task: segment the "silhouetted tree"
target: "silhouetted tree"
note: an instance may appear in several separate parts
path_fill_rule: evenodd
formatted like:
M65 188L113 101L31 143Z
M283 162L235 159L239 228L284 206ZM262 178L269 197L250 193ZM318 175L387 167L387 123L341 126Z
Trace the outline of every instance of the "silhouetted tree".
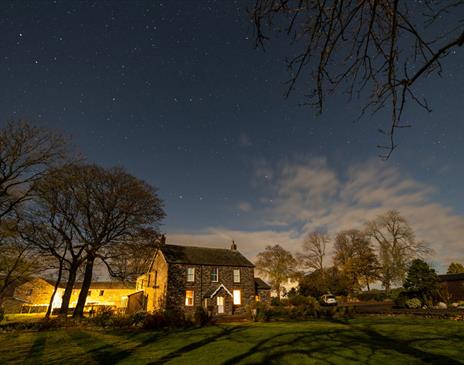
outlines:
M464 45L464 32L462 28L464 0L451 0L414 2L394 0L325 0L256 0L251 16L256 30L256 44L263 46L268 37L265 27L289 37L289 58L287 62L290 75L286 96L292 92L300 78L313 80L308 95L309 103L317 106L319 112L323 111L326 97L341 89L351 97L356 96L367 99L360 115L369 110L375 112L387 106L392 115L390 127L381 131L388 139L388 143L379 147L386 150L381 157L388 158L397 145L394 140L395 129L410 126L404 123L403 114L406 103L411 100L430 112L431 110L427 102L415 88L417 81L431 74L441 75L442 68L441 61L453 51Z

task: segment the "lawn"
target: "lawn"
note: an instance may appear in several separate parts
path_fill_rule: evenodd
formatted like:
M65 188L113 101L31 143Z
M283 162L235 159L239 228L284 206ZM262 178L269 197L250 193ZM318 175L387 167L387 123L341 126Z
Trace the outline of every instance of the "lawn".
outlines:
M0 334L0 364L181 364L185 365L198 364L344 364L464 364L464 323L450 320L427 320L421 319L364 317L346 321L335 321L317 320L301 322L285 322L230 324L170 332L104 331L78 329L54 330L43 332L13 332Z

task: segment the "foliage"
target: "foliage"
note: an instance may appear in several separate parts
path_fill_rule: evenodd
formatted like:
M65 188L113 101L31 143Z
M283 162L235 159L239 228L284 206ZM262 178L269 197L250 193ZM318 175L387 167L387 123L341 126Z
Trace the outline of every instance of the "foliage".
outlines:
M421 300L417 298L413 298L406 300L405 304L407 308L412 309L417 309L421 308L422 304Z
M284 249L279 245L270 246L268 245L265 250L257 255L256 266L257 270L269 279L272 289L276 291L279 297L281 296L281 287L283 283L297 274L296 267L296 260L290 252Z
M374 301L381 302L387 299L388 299L388 297L384 290L380 290L372 289L369 291L364 291L357 294L356 297L361 301Z
M412 263L408 271L407 277L403 285L405 289L410 295L418 297L425 303L434 298L436 298L438 289L438 278L434 269L430 267L427 263L419 259L415 259Z
M379 259L381 268L380 273L382 283L387 292L388 292L393 284L399 284L403 282L410 264L413 260L422 256L430 251L423 242L417 240L413 230L405 218L401 216L399 212L395 210L391 210L383 215L379 216L375 219L366 223L366 233L378 243Z
M0 322L2 322L5 317L4 309L0 307Z
M464 265L460 264L462 263L452 262L449 266L447 272L447 274L451 274L464 273Z
M350 282L349 290L350 294L359 291L364 284L369 287L369 283L378 279L379 275L380 265L375 254L370 242L369 238L365 233L355 229L343 231L337 234L335 241L335 248L334 265L343 272Z
M329 292L335 295L347 295L350 287L349 279L339 270L335 267L331 267L323 270L322 272L318 270L306 275L300 280L298 289L300 294L307 296L318 297Z

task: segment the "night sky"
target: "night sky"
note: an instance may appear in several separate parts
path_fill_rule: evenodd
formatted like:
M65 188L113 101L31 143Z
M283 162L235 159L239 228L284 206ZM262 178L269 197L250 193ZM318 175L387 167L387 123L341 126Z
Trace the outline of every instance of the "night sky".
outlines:
M333 96L320 117L312 107L300 106L307 91L304 84L287 100L283 97L288 76L284 60L291 51L285 38L273 37L265 51L254 48L253 28L247 14L248 1L170 1L92 1L1 1L0 6L0 124L12 119L26 119L72 136L74 143L90 161L106 166L121 165L135 175L158 187L166 206L167 216L163 228L171 242L227 247L233 238L243 252L252 257L266 245L278 243L295 252L304 233L317 228L334 233L340 229L360 226L364 220L395 207L413 224L419 238L428 241L436 253L429 259L440 271L452 260L464 260L464 170L462 160L464 153L464 65L463 50L459 49L444 61L445 70L442 76L422 80L415 88L431 102L434 111L429 114L411 104L406 115L414 128L399 131L397 138L400 145L387 162L379 160L376 145L385 142L376 129L388 126L389 114L386 110L353 123L363 103L349 100L342 94Z

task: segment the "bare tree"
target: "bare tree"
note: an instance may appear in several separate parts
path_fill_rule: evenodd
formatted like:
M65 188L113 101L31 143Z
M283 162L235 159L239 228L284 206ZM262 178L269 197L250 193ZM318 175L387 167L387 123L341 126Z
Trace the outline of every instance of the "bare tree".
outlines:
M143 229L137 236L132 237L116 242L99 253L98 257L106 266L110 275L113 277L123 281L135 282L137 277L147 272L149 266L155 252L159 247L162 237L155 229Z
M33 126L26 122L21 121L19 122L10 122L0 129L0 221L13 213L16 208L31 197L31 190L32 184L42 176L48 168L62 162L66 154L66 140L60 135L38 127Z
M291 253L277 244L273 246L266 246L265 250L257 255L256 266L257 270L267 277L269 279L271 286L277 293L280 299L282 288L282 284L286 282L297 274L296 267L297 262Z
M379 259L381 266L381 277L382 283L388 293L392 284L400 284L404 281L409 265L414 259L421 258L432 251L426 247L425 243L417 240L413 230L405 218L401 216L399 212L395 210L391 210L371 221L366 223L366 230L368 235L377 242L378 246Z
M140 237L141 232L149 227L157 229L161 220L165 215L162 203L153 187L129 174L121 168L106 169L96 165L71 164L61 168L53 170L42 179L40 184L45 187L43 191L45 195L50 191L57 191L58 201L67 202L56 207L61 218L69 224L74 235L74 242L80 242L85 253L83 282L74 313L74 317L82 317L87 296L92 280L95 261L99 259L105 259L107 254L113 249L118 249L120 245L130 241L136 237Z
M324 233L315 231L308 234L304 239L302 246L303 252L301 253L297 253L297 259L300 265L305 269L314 270L319 270L322 274L324 271L324 259L326 255L326 248L329 241L329 235Z
M427 110L432 111L427 102L414 87L418 80L432 74L441 75L442 68L441 61L452 52L464 44L463 13L464 0L446 0L440 1L426 0L419 2L392 0L257 0L250 14L255 25L257 46L263 46L268 37L265 30L266 26L288 36L295 54L287 60L290 76L286 96L294 90L298 81L308 75L313 81L309 95L309 103L316 106L321 113L327 96L341 89L351 97L355 96L367 99L360 116L370 109L373 113L387 106L391 114L390 128L381 131L388 139L388 144L377 146L386 151L380 155L387 160L397 145L394 139L395 129L411 126L402 119L406 101L412 101Z
M9 222L4 219L0 227L0 240L2 241L0 259L0 308L3 301L5 294L13 287L21 282L22 280L27 279L41 272L46 264L45 260L37 260L35 256L36 252L33 247L28 242L23 240L19 235L16 226L16 222Z

